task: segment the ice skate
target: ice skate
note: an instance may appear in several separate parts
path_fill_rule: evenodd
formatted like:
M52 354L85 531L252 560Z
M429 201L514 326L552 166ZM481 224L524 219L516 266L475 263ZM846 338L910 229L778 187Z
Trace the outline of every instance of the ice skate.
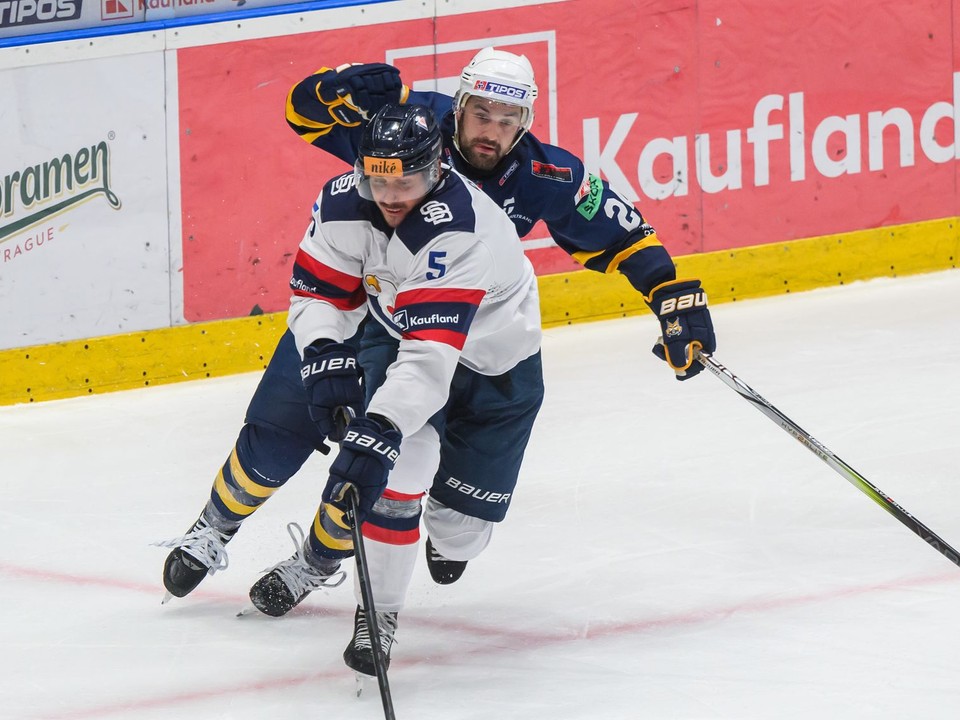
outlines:
M457 581L463 574L467 565L467 561L456 561L450 560L441 555L434 547L429 537L428 537L425 544L427 566L434 582L442 585L451 584Z
M283 616L296 606L313 590L323 587L331 588L339 586L345 579L346 573L339 570L339 563L334 564L329 570L310 564L305 547L303 531L296 523L289 523L288 530L297 548L294 555L271 568L250 589L249 596L254 608L267 615L275 617ZM241 610L240 615L246 614L246 610Z
M345 664L357 673L357 690L358 696L362 689L362 676L376 676L370 632L365 613L362 607L358 606L355 613L355 620L353 637L343 653L343 657ZM377 611L376 616L384 662L384 669L388 668L390 663L390 654L398 624L398 613Z
M194 590L207 574L211 575L228 567L228 558L225 547L237 531L223 532L210 524L202 514L185 535L169 541L154 543L158 546L174 548L165 561L163 572L163 582L167 591L161 603L165 603L173 597L182 598Z

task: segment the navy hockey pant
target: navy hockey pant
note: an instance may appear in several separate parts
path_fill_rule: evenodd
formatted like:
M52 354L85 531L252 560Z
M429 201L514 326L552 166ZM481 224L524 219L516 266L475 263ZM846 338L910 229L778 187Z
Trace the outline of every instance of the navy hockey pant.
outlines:
M429 420L441 438L441 462L430 492L437 501L466 515L499 523L505 516L512 499L527 442L543 398L542 364L539 351L501 376L485 376L458 365L446 406ZM291 331L284 333L248 407L245 422L273 430L255 435L263 440L248 447L253 465L269 465L275 482L279 485L298 471L313 450L323 447L323 439L310 419L300 375L300 360ZM388 366L395 360L399 344L377 322L368 322L360 342L359 356L368 399L384 380ZM275 445L281 438L285 452L277 454Z
M543 398L543 387L541 357L538 351L504 374L497 376L486 376L459 365L455 372L446 406L428 420L437 430L441 441L440 464L429 494L441 503L466 515L494 522L503 521L512 499L525 449ZM369 398L385 379L386 371L397 355L399 341L393 339L379 323L369 322L363 334L359 355Z

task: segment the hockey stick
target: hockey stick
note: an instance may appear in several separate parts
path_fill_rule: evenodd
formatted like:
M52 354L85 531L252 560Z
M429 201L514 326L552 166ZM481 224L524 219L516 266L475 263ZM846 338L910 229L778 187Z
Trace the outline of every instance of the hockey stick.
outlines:
M387 674L386 664L381 644L381 637L369 575L363 539L360 524L356 522L359 499L357 487L351 485L348 492L349 509L348 514L354 546L356 570L364 606L364 610L370 631L374 665L385 716L385 720L395 720L395 716Z
M359 491L352 483L347 490L348 507L347 517L350 527L354 549L356 570L366 617L370 631L373 660L384 712L385 720L396 720L388 680L386 664L381 643L381 635L376 613L362 533L361 524L356 521L359 516ZM343 437L346 428L355 415L348 407L338 407L334 414L339 438Z
M960 554L926 525L918 520L892 499L794 422L711 356L698 353L697 358L702 365L808 449L922 539L954 564L960 566Z

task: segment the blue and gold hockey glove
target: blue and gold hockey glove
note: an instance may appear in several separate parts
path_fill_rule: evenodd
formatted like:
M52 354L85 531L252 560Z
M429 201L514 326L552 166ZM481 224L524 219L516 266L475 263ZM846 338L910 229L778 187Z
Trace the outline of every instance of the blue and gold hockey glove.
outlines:
M385 489L389 474L398 459L402 435L387 419L376 415L352 419L340 444L340 451L330 467L329 478L322 496L323 501L345 512L349 507L347 495L352 485L358 491L358 524L362 524Z
M354 416L364 414L364 395L360 382L356 353L350 346L330 340L319 340L305 348L301 369L301 376L307 395L309 415L323 436L339 442L343 431L342 425L338 424L338 415L343 407Z
M666 282L655 287L645 299L661 323L662 336L653 348L653 353L665 361L674 370L677 380L686 380L700 372L704 368L696 359L697 352L712 353L716 350L716 340L712 321L707 305L707 298L698 279L686 279Z
M333 69L324 67L295 85L287 97L286 119L291 128L306 141L313 144L328 134L337 126L356 127L369 118L386 102L404 102L410 90L401 84L398 70L392 66L380 63L370 64L348 64Z
M316 96L325 105L331 120L346 127L354 127L367 120L387 102L398 103L405 92L398 69L390 65L379 63L367 64L344 64L335 69L322 68L316 76Z

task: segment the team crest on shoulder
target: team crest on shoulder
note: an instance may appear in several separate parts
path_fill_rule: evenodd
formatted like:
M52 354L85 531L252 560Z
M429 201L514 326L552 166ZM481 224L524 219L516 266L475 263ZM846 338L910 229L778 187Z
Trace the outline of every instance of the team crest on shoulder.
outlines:
M426 221L434 225L449 222L453 220L453 215L449 206L445 203L433 200L426 203L420 208L420 212Z
M330 195L337 195L348 191L356 184L356 175L353 173L347 173L337 178L332 181Z

